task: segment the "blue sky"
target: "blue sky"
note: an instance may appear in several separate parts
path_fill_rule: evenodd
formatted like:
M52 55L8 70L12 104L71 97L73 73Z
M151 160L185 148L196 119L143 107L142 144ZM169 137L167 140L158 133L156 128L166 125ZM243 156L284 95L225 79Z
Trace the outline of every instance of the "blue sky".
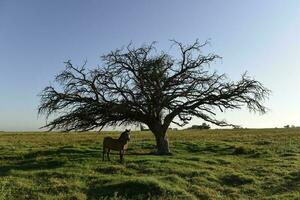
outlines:
M131 41L137 46L147 42L158 41L158 48L169 50L169 39L175 39L184 43L189 43L198 38L203 41L211 38L211 46L206 49L223 57L222 61L215 63L212 67L218 71L225 73L236 81L244 71L248 71L250 75L261 81L264 85L272 90L272 94L266 104L271 110L265 115L250 113L246 110L230 111L220 114L218 118L247 127L281 127L286 124L300 125L300 77L300 1L264 0L241 1L237 0L202 1L198 0L181 1L177 0L161 0L151 1L143 0L119 1L43 0L16 1L12 0L0 0L0 130L13 131L22 131L36 130L45 123L45 119L37 117L37 109L39 101L38 93L53 80L54 76L64 69L63 62L70 59L76 64L81 65L86 58L90 67L101 63L100 56L114 49L127 44ZM192 123L200 123L203 121L195 119Z

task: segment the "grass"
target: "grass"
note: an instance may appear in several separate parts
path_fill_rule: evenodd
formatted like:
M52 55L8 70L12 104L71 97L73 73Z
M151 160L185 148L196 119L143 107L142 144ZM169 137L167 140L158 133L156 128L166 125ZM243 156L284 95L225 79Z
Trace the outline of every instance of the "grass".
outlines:
M111 155L112 162L102 162L101 156L103 136L110 135L117 137L118 133L107 132L103 134L89 133L0 133L0 199L141 199L279 199L300 199L300 129L236 129L238 130L173 131L169 132L170 145L173 156L161 156L149 155L148 153L154 150L154 140L152 134L148 132L133 132L124 164L119 164L117 152Z

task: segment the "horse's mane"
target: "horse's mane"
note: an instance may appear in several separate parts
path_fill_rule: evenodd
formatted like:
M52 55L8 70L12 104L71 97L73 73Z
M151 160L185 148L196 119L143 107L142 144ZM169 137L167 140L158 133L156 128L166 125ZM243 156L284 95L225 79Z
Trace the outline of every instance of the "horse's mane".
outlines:
M119 138L120 139L122 139L125 135L125 134L129 132L128 130L124 130L126 131L122 132Z

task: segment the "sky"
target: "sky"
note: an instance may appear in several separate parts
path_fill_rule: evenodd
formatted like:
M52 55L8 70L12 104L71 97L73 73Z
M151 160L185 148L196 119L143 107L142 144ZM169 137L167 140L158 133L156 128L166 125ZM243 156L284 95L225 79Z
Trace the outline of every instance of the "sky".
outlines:
M43 88L53 82L54 76L64 69L63 62L70 59L76 65L81 65L86 58L91 69L101 63L100 56L131 42L137 47L143 44L158 41L157 48L168 51L171 38L184 43L192 43L197 37L201 41L210 40L211 44L206 50L224 57L221 61L214 63L211 67L221 73L225 73L233 80L238 80L245 70L253 77L262 83L273 92L265 103L270 110L267 114L261 115L249 112L245 109L219 113L217 118L249 128L258 128L281 127L287 124L300 126L300 5L300 0L250 0L246 1L234 0L191 0L187 1L171 0L111 0L107 1L77 0L29 0L25 1L9 0L0 0L0 131L36 131L47 122L45 118L36 114L39 103L39 94ZM193 119L190 125L203 122L199 119Z

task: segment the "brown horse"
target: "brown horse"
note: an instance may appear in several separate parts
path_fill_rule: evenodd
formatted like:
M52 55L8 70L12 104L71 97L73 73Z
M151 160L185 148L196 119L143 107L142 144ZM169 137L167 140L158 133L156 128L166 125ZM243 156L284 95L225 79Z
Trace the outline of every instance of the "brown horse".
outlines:
M105 137L103 140L103 162L104 160L105 153L107 153L107 157L110 162L110 158L109 156L110 150L114 150L119 151L120 155L120 162L123 162L123 156L128 146L127 143L130 139L130 134L129 136L130 128L128 131L127 129L122 133L118 139L114 139L111 137Z

